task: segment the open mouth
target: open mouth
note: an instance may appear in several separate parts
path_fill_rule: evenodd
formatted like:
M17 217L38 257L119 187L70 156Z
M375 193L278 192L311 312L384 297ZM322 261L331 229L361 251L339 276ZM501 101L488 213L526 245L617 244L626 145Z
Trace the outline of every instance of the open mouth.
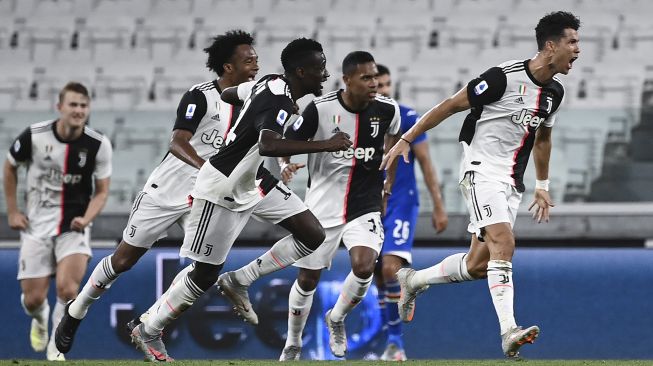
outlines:
M572 68L572 64L579 58L576 56L571 58L568 64L568 68L570 69Z

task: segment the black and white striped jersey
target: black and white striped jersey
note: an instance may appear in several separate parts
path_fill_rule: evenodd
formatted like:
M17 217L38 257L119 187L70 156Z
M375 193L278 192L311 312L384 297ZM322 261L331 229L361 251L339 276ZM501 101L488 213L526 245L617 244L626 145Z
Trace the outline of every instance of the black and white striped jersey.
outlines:
M489 69L467 85L467 95L472 107L463 124L459 137L464 153L460 171L461 181L466 171L474 171L487 178L511 184L520 192L524 191L523 177L534 142L537 128L542 124L547 127L553 127L557 113L564 97L564 87L556 77L549 83L545 85L537 81L528 69L529 60L513 60Z
M257 204L267 192L267 187L273 187L276 181L262 166L264 158L259 154L258 141L261 130L271 130L282 135L284 126L294 112L294 105L287 82L282 75L271 74L259 79L252 88L243 105L237 120L229 131L224 145L200 170L192 196L212 202L235 211L245 210Z
M335 132L341 131L350 135L354 145L345 151L315 153L309 154L307 163L309 179L305 202L324 227L333 227L350 221L367 213L381 211L384 174L379 168L384 151L384 136L399 134L401 121L398 103L393 100L379 95L364 110L354 111L346 107L342 99L342 89L314 99L304 110L302 117L286 128L285 138L308 140L308 139L325 140L331 138Z
M239 108L222 101L220 97L221 91L216 79L214 80L192 86L182 97L177 109L177 114L173 130L180 129L194 133L189 142L200 157L206 160L215 153L223 143L227 132L239 112ZM189 196L195 183L199 170L187 164L168 152L160 163L150 175L143 189L160 205L164 207L189 206Z
M21 133L12 145L7 156L8 162L14 166L24 163L27 167L27 205L26 214L29 220L28 234L41 238L48 238L71 230L70 225L73 218L84 215L93 193L94 179L102 179L110 177L112 170L112 148L109 140L104 135L86 126L82 135L74 141L63 141L56 132L56 120L49 120L33 124Z

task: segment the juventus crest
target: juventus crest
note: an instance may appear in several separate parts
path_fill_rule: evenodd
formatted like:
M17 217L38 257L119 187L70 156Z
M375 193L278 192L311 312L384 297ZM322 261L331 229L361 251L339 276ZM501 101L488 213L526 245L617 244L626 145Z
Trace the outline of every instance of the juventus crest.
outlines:
M85 166L87 159L87 152L85 151L80 151L79 154L79 160L78 164L80 168L83 168Z
M371 121L371 125L372 129L371 136L372 137L374 138L378 136L379 130L379 121Z

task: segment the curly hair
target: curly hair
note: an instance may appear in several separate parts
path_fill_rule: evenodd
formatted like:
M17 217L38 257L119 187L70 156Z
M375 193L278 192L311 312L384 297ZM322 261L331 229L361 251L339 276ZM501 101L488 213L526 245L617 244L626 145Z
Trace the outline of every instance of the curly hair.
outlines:
M222 76L224 72L224 64L229 62L233 56L236 49L239 45L252 45L254 41L253 37L247 32L240 30L232 30L213 38L213 43L208 47L203 49L208 55L208 59L206 63L207 68L215 72L218 76Z

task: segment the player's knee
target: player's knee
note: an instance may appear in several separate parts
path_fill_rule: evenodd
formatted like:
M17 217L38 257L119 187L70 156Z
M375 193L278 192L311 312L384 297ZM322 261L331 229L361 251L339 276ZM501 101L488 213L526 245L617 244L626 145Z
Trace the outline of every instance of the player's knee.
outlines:
M23 303L26 309L30 311L33 311L39 308L46 300L46 294L41 294L32 293L28 294L24 294Z
M491 255L494 258L504 260L511 260L514 253L515 243L514 236L511 231L507 230L502 230L495 233L487 233L486 238L486 242L488 242L489 247Z
M301 271L297 279L298 284L300 288L304 291L310 291L314 290L317 286L319 281L320 275L320 271L313 271L307 272Z
M73 299L77 296L77 292L78 284L75 284L66 283L62 284L57 284L57 297L65 302L66 302Z
M201 290L206 291L212 287L216 283L219 276L221 270L224 264L216 265L209 264L205 263L196 262L195 268L187 274L188 276Z
M383 266L382 271L383 277L386 282L394 282L396 279L396 273L398 270L395 266L388 264L384 263Z
M482 279L487 277L487 262L483 263L482 262L476 263L467 262L467 271L472 278L477 279Z
M138 260L138 258L131 258L127 256L118 256L114 254L111 259L111 264L115 273L118 274L128 271L133 267Z
M305 246L313 250L317 249L324 241L326 236L324 229L321 225L317 225L316 227L311 227L305 235L303 235L303 240L300 240Z
M360 261L362 262L356 262L352 264L352 271L356 277L363 279L365 279L369 278L373 275L374 269L374 263L367 263Z

